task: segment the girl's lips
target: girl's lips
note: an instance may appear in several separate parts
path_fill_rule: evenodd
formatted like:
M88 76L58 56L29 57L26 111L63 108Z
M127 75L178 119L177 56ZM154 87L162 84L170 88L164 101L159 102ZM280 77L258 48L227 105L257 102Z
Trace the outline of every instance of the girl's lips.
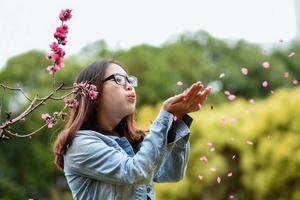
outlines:
M132 102L136 102L135 101L136 98L133 96L127 96L128 100Z

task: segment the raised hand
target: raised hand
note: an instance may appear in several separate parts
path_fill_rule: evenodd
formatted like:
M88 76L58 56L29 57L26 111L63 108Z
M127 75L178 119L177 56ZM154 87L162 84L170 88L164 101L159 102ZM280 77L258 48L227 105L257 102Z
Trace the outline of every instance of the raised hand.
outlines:
M182 93L169 98L163 102L163 109L171 113L177 117L179 119L181 119L183 115L193 112L198 111L202 106L204 102L207 98L210 92L211 92L211 88L209 87L208 87L201 91L204 85L200 82L198 82L193 84Z

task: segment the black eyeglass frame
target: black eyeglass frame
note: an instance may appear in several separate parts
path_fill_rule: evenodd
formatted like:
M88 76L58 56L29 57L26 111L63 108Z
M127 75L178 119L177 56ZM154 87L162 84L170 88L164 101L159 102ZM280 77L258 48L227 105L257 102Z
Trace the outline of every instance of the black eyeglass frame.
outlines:
M121 75L123 74L114 73L116 74L113 74L109 76L103 80L103 83L107 81L112 79L118 84L124 86L126 85L126 81L132 86L135 87L137 87L138 83L138 81L137 77L130 75L131 76L125 75ZM116 78L116 76L120 76L125 78L126 79L125 83L123 84L119 83ZM135 80L135 84L131 83L130 78L133 78Z

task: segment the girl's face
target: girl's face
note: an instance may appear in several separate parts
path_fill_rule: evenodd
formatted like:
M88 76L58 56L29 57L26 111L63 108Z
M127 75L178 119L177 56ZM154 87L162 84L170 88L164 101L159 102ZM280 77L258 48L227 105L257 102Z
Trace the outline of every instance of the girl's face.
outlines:
M121 85L116 83L114 79L113 78L104 82L103 87L102 94L100 94L99 104L100 108L100 112L108 112L109 115L113 115L114 117L122 119L122 118L135 112L136 100L136 96L134 87L130 85L126 79L125 85ZM126 76L128 76L128 75L124 69L120 66L116 64L110 64L105 73L105 78L106 78L114 74L118 74Z

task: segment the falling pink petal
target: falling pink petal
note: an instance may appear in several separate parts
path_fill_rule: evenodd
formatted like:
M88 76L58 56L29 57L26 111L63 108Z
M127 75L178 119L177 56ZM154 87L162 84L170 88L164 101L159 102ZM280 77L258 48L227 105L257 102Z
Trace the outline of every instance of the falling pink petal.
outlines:
M251 104L255 104L255 100L254 99L250 99L249 102Z
M272 90L269 92L272 94L274 94L274 91Z
M234 123L238 122L237 121L237 118L233 117L232 119L231 117L231 122Z
M267 87L268 86L268 82L267 81L263 81L262 84L263 87Z
M230 199L234 199L234 195L230 195L229 197Z
M221 179L218 175L217 180L217 181L220 185Z
M233 155L232 158L233 159L237 156L235 155Z
M223 78L225 75L226 74L222 73L219 75L219 78Z
M232 101L236 99L236 96L231 94L228 96L228 98L231 102Z
M178 81L177 84L177 86L182 86L183 84L183 82L182 81Z
M251 145L253 145L253 142L249 140L248 141L247 139L246 144Z
M216 168L215 167L211 167L210 170L210 171L215 172L216 170Z
M284 72L283 76L286 78L290 77L289 76L289 72Z
M299 84L298 83L298 80L294 80L291 82L295 85Z
M289 53L288 57L290 58L294 56L296 53L294 52L290 52L292 53Z
M242 68L241 69L241 73L246 76L247 74L248 76L248 69L244 67Z
M212 152L215 151L215 148L210 148L211 153Z
M262 63L263 68L268 69L270 67L270 63L266 61Z
M213 144L212 142L208 142L207 144L210 148L211 146L212 148Z
M177 116L173 116L173 120L176 121L177 121Z
M198 178L199 180L203 180L203 176L199 175Z
M200 156L200 161L203 161L204 163L208 163L208 160L206 156L202 156L201 158Z
M233 173L231 172L226 175L229 177L231 177Z
M225 92L224 90L224 94L227 96L231 95L230 94L230 92L226 90Z

